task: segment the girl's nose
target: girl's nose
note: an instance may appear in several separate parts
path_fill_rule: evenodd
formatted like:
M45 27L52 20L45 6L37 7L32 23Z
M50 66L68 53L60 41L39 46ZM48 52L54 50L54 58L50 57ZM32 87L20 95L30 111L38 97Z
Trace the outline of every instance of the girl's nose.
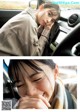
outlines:
M29 84L29 86L27 86L27 95L32 96L36 95L38 91L37 90L37 89L34 84Z

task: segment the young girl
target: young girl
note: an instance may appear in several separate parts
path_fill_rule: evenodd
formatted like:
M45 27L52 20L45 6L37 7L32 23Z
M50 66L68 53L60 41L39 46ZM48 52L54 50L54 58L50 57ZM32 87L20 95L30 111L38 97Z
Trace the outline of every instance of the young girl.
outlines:
M55 109L61 109L76 108L76 102L75 98L70 95L69 91L65 89L65 88L62 82L58 76L58 66L51 60L32 60L24 60L18 59L20 60L10 60L9 68L8 70L9 76L11 80L15 87L17 87L19 96L18 102L16 103L15 108L22 109L29 109L27 108L34 109L32 108L39 109L50 109L48 108Z
M12 18L4 25L3 26L0 30L0 54L1 56L8 55L13 56L11 55L23 56L41 56L43 53L45 46L49 39L49 36L50 30L52 26L58 19L60 15L60 13L59 6L55 4L49 3L45 3L41 5L40 5L38 9L35 12L33 9L29 8L23 11ZM39 39L38 37L39 34ZM38 27L39 25L39 29Z

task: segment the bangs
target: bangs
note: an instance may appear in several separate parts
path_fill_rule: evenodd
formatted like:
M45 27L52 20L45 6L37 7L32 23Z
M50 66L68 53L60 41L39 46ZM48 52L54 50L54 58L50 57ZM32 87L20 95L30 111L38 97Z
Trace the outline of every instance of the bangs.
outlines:
M27 69L23 66L23 62L25 64L37 73L41 72L39 71L44 71L39 67L38 66L34 61L28 60L10 60L9 68L8 69L8 73L10 78L13 83L15 83L20 81L19 78L19 73L23 74L23 72L21 70L22 67L24 71L28 74L29 74ZM16 80L13 79L17 78L16 79Z
M60 10L58 5L56 4L54 4L50 2L46 2L44 5L44 8L53 8L58 11Z

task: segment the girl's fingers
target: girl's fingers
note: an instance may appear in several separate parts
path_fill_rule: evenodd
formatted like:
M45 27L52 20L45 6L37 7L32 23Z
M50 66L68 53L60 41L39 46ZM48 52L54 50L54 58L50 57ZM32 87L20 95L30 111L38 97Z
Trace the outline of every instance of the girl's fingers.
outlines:
M44 102L47 107L51 107L51 105L49 103L46 98L45 98L41 95L38 95L33 97L36 97L40 99Z
M22 109L31 108L39 109L43 108L47 109L51 107L48 101L41 95L37 95L33 96L34 97L30 96L24 97L19 100L18 108Z

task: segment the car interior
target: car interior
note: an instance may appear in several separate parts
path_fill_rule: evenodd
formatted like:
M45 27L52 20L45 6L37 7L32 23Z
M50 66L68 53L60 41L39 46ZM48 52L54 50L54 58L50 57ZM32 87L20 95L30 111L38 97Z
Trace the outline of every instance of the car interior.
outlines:
M43 53L43 56L80 56L80 11L79 7L77 10L75 7L75 10L73 9L61 9L60 19L56 22L54 26L52 26L49 37L49 40L47 44L46 45L45 49ZM23 10L6 10L2 9L4 10L0 10L0 28L11 18L22 11ZM43 3L44 0L38 0L37 1L37 9L38 7L41 3ZM29 7L31 7L31 2L29 2ZM66 10L66 14L65 15L65 10ZM45 0L46 1L48 0Z

